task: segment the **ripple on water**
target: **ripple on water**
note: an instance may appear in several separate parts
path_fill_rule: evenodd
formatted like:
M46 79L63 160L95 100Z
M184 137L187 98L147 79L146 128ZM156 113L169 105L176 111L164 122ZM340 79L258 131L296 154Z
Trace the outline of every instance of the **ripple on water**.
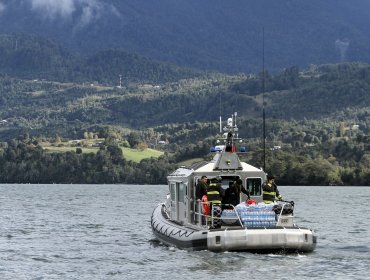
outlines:
M313 228L318 236L318 247L312 254L270 255L232 252L216 253L205 251L187 251L165 246L155 239L150 227L150 217L154 208L167 195L168 186L79 185L0 185L0 206L2 229L0 236L0 279L126 279L142 279L150 277L151 280L184 279L219 279L264 278L268 275L276 279L367 279L370 246L367 242L369 211L367 211L366 200L360 200L363 195L370 197L370 188L339 188L330 193L333 201L327 201L327 187L319 188L283 187L278 189L285 195L296 202L295 209L298 225ZM347 204L349 198L358 202L355 208ZM345 211L346 215L337 215Z
M370 247L365 245L361 245L363 246L352 246L338 247L338 250L350 251L354 252L365 253L369 253L370 251Z

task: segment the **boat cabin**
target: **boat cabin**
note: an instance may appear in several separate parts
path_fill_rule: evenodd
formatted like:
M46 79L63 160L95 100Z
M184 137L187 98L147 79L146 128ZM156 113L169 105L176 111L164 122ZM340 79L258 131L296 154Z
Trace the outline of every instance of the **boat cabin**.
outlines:
M221 185L224 191L232 185L237 179L241 179L244 187L250 194L251 199L257 202L262 202L262 185L266 178L265 174L262 170L240 161L231 168L228 165L228 169L221 168L219 159L216 157L212 162L205 162L194 167L182 167L176 170L168 176L168 180L170 195L167 201L167 209L170 209L170 220L183 224L189 224L205 226L202 222L202 201L196 200L196 187L201 177L205 175L209 180L218 176L222 177ZM240 197L240 202L245 202L248 196L241 192ZM228 162L228 159L223 161Z

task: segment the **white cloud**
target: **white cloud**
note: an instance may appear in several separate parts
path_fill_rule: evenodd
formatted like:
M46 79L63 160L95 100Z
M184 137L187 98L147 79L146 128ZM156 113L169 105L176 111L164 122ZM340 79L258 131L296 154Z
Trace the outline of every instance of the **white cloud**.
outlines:
M82 27L89 24L91 22L100 18L102 13L104 12L104 5L94 0L79 0L82 7L82 12L81 17L79 23L79 27Z
M104 3L99 0L28 0L31 4L31 8L35 11L40 13L44 16L52 20L63 19L72 19L74 16L78 23L76 28L80 28L85 26L99 19L105 13L113 14L119 17L119 13L113 5Z
M31 5L33 10L41 12L44 16L49 18L54 19L58 17L66 18L71 16L76 9L75 4L78 0L29 0L31 1Z
M4 12L6 8L5 3L4 5L1 1L0 4L0 15Z
M335 47L339 50L340 54L340 58L342 62L346 60L346 54L350 44L350 41L348 39L340 40L342 39L337 39L335 42Z

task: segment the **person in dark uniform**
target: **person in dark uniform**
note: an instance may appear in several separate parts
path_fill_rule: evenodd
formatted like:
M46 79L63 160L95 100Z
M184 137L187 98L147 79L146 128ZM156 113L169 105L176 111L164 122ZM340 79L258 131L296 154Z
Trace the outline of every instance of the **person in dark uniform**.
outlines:
M240 202L240 194L241 192L247 195L249 201L250 197L250 193L245 189L243 185L243 181L239 178L225 191L225 198L223 201L224 204L230 204L234 206L238 205ZM226 209L232 209L232 207L230 206L225 206Z
M213 220L213 228L220 228L221 226L221 219L222 209L221 207L222 199L224 195L224 191L221 186L222 177L218 176L216 178L212 178L210 183L207 189L208 202L210 202L211 207L214 219Z
M203 196L203 195L207 195L208 180L206 176L203 175L196 186L196 200L201 200Z
M280 195L279 191L275 182L275 177L270 175L267 177L267 181L263 184L262 188L263 190L263 202L267 204L274 203L275 200L282 200L282 196Z

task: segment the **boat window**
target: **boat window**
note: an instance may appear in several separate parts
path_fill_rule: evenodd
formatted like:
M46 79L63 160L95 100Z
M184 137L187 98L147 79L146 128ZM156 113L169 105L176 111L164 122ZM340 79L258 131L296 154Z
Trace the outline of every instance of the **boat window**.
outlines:
M261 195L261 188L262 182L261 178L248 178L247 181L246 187L247 189L253 197L254 196Z
M233 182L232 180L225 179L227 180L223 180L221 184L222 188L225 190L234 183Z
M225 190L231 186L237 178L238 178L240 177L230 176L222 176L222 180L221 185L224 190Z
M176 199L176 190L175 185L176 184L172 183L171 182L170 187L171 201L175 201Z
M186 190L186 185L185 185L182 183L176 183L179 184L179 189L178 187L179 193L179 202L183 202L183 203L185 202Z

